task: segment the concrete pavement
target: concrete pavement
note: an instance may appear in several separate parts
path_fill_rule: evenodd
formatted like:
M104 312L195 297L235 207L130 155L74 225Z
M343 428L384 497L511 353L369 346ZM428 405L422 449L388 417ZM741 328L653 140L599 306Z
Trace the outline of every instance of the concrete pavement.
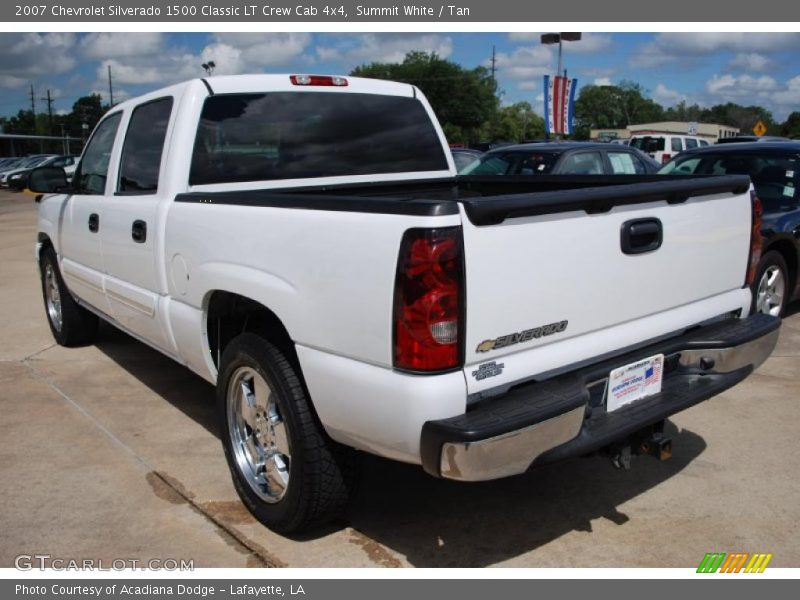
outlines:
M773 552L772 566L800 566L800 541L796 535L800 514L800 466L796 428L800 415L800 306L785 320L777 352L755 375L725 394L677 415L668 423L674 438L674 459L663 463L636 457L631 472L618 472L603 458L586 458L546 467L520 477L477 485L434 480L417 468L366 456L360 491L346 519L312 535L289 539L272 533L255 521L237 500L213 423L214 388L174 362L109 326L102 326L97 345L71 350L54 345L45 319L33 254L36 206L29 196L0 192L0 490L0 566L12 566L15 555L41 553L76 559L193 559L196 566L301 566L305 567L490 566L540 567L551 566L696 566L707 551Z

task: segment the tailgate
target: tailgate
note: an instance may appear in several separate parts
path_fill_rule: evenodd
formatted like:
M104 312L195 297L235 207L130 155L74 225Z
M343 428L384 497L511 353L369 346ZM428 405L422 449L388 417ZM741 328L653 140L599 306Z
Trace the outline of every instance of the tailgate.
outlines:
M681 181L668 181L514 196L487 197L462 201L466 278L466 326L465 373L470 395L539 376L543 378L571 366L678 331L724 313L749 307L749 292L743 287L750 246L751 202L747 177L719 177Z

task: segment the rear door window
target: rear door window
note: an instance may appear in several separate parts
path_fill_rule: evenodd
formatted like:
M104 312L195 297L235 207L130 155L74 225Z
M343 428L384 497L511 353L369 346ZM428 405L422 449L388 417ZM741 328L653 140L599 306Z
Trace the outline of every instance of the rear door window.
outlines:
M135 108L130 119L123 148L119 177L118 192L126 194L152 194L157 192L163 150L173 102L172 98L168 97L143 104Z
M680 138L675 137L671 138L671 148L672 152L680 152L684 149L683 147L681 138Z
M685 141L686 145L686 148L689 149L698 147L698 141L695 139L691 138L687 138Z
M604 174L603 161L600 152L580 152L570 154L563 158L561 163L558 167L558 174L587 175Z
M645 174L646 170L641 160L637 157L630 153L622 152L613 152L609 151L607 154L611 168L612 174Z

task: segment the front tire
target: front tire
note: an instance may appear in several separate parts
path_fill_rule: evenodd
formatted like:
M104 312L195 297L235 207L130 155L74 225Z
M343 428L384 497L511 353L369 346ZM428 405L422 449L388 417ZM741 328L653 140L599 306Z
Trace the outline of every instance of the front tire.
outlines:
M783 317L788 300L789 290L788 269L785 260L781 254L775 251L769 251L761 258L753 288L753 301L751 313L759 313Z
M48 322L53 336L58 344L69 347L88 344L93 342L96 336L99 324L99 318L79 305L71 295L64 282L59 269L56 254L52 247L48 247L42 252L40 260L40 270L43 298Z
M312 410L310 400L294 366L276 346L252 333L244 333L233 339L223 352L217 386L217 408L221 426L221 438L235 487L241 499L253 515L270 529L282 533L294 533L336 518L344 511L356 479L355 452L331 440L325 433Z

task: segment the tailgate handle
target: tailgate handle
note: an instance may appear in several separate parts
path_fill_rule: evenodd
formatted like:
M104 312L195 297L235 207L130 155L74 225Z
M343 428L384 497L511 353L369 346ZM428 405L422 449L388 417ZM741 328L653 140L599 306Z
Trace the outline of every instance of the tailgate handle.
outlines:
M621 236L621 248L623 253L631 255L651 252L658 249L662 245L663 239L663 229L661 221L656 218L645 218L627 221L622 225Z

